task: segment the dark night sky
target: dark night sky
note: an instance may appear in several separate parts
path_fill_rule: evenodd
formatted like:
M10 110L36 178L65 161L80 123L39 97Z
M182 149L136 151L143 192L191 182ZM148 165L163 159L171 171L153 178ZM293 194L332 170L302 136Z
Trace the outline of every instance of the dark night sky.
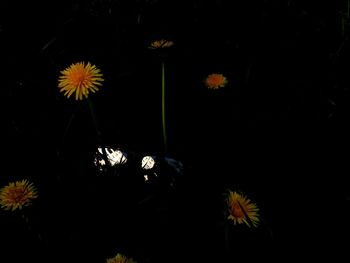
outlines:
M220 193L231 187L241 188L259 200L265 220L275 234L272 242L264 229L250 239L233 244L245 253L251 247L271 258L276 257L276 252L308 252L310 241L325 246L330 240L339 241L342 233L348 233L344 223L347 218L349 189L345 186L349 141L347 122L349 117L348 42L344 44L338 57L333 56L343 42L339 12L343 7L341 1L324 4L317 1L195 1L117 1L93 1L1 2L1 56L5 67L1 89L4 151L2 185L14 178L30 178L40 187L43 197L32 213L39 229L46 234L48 242L33 241L33 246L25 246L35 237L23 235L19 227L14 234L10 231L16 224L8 214L2 213L3 229L9 239L8 248L17 243L34 258L58 255L57 260L81 262L82 256L88 262L112 256L116 247L145 260L140 262L174 262L187 253L194 260L209 258L224 259L219 227L215 223L220 212ZM159 153L161 146L161 73L159 59L146 48L151 40L163 37L174 40L175 46L169 52L166 65L167 113L169 142L169 154L183 161L187 169L184 177L180 178L177 190L161 189L157 200L145 207L132 209L133 199L142 198L145 189L127 182L114 188L117 179L95 179L89 163L97 142L87 104L65 99L57 90L58 72L76 61L90 61L100 67L106 80L103 87L93 98L103 137L108 144L118 145L135 154ZM213 92L204 88L203 79L212 72L222 73L230 80L226 88ZM64 144L60 144L64 131L72 112L77 112Z

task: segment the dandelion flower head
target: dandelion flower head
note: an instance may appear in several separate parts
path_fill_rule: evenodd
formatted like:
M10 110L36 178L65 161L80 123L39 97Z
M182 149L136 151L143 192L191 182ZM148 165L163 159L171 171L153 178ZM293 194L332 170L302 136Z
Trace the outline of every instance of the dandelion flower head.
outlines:
M89 62L86 65L84 62L81 62L73 64L61 72L61 76L59 78L59 82L58 86L61 92L64 92L64 94L68 99L75 92L75 100L81 100L84 98L88 98L90 91L94 93L99 90L98 86L102 86L102 81L105 81L102 77L103 75L97 67Z
M214 73L209 75L208 75L205 81L206 86L210 89L218 89L226 86L228 81L227 80L225 76L221 74Z
M13 211L17 209L20 210L25 206L30 206L33 199L38 197L36 189L33 184L25 180L20 181L12 182L6 186L0 189L0 204L3 209L7 210L11 210Z
M160 39L160 40L153 41L150 45L149 48L152 49L159 49L168 48L174 45L174 42L169 40L164 39Z
M259 223L259 216L258 212L259 210L257 206L244 196L242 194L235 192L229 191L227 199L228 211L229 212L228 219L233 221L234 225L239 224L245 224L249 226L257 227Z
M119 253L114 257L109 259L107 259L106 263L138 263L135 261L131 258L127 258L126 256Z

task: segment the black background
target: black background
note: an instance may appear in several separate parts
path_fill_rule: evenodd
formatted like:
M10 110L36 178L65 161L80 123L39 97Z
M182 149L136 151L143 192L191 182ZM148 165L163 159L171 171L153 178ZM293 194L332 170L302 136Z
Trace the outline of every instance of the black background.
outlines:
M31 209L25 210L31 229L24 224L17 213L1 212L2 262L19 262L24 259L34 259L38 262L102 262L120 252L130 255L140 262L166 262L211 260L222 263L234 259L266 258L273 259L281 252L287 256L306 254L315 256L330 252L340 256L344 242L341 238L349 232L346 226L349 190L346 184L349 135L348 25L342 31L342 12L346 11L346 1L255 1L123 1L91 1L1 2L1 42L2 72L1 97L3 161L0 182L4 185L10 181L28 178L37 186L40 197ZM162 148L161 119L161 69L159 57L147 48L152 41L161 38L172 39L176 45L168 51L165 65L168 138L168 155L183 162L185 170L172 188L166 182L150 186L131 179L142 175L134 163L122 173L122 180L109 175L98 176L92 166L93 155L98 142L87 104L66 99L57 89L59 72L74 62L89 61L102 70L105 80L104 85L98 93L91 95L104 141L133 154L135 163L145 154L159 154ZM259 230L233 229L230 254L225 253L222 220L222 195L228 188L241 190L260 206L263 223ZM202 81L210 73L222 73L228 78L228 86L218 91L207 90ZM73 111L75 116L63 142L62 137ZM155 193L156 197L142 206L137 202ZM338 244L337 251L329 248Z

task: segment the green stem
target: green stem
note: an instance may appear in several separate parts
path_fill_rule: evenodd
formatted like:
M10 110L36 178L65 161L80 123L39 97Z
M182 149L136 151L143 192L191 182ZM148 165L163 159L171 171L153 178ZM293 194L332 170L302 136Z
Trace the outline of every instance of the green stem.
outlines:
M93 103L92 102L88 97L87 99L88 105L89 107L93 122L97 135L97 140L99 145L102 149L102 152L106 162L107 166L111 165L110 164L108 160L108 156L106 150L105 145L102 140L102 134L100 130L98 120L95 112Z
M61 151L64 143L69 131L74 118L75 118L76 112L74 111L71 116L64 131L60 144L60 145L57 151L57 156L60 156L61 155Z
M230 252L229 237L229 226L227 222L225 222L224 231L225 248L225 251L228 256Z
M88 98L87 99L87 100L89 108L92 118L93 122L98 138L99 142L101 138L101 133L99 128L99 124L98 123L96 114L94 108L92 101Z
M22 216L21 217L24 222L24 223L27 227L28 231L31 233L35 233L37 238L41 241L43 241L43 236L39 233L41 232L38 232L34 229L33 228L30 223L30 221L28 217L29 216L26 216L22 214Z
M167 149L167 141L166 126L165 109L165 65L163 61L162 64L162 128L163 138L164 150L166 153Z

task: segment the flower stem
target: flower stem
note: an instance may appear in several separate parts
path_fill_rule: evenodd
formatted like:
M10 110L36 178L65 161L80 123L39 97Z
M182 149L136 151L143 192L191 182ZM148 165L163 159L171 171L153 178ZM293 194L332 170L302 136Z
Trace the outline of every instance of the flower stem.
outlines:
M92 118L93 123L97 134L97 140L99 145L102 149L103 156L105 159L106 163L108 166L110 165L105 145L102 140L102 133L101 133L97 117L95 111L94 106L92 102L88 97L87 100L90 111Z
M224 231L224 235L225 247L225 251L228 256L230 252L229 237L229 224L228 226L227 222L225 222Z
M163 61L162 64L162 126L163 142L164 150L166 153L167 149L167 141L166 126L165 109L165 65Z
M64 131L61 141L59 149L57 151L57 156L59 157L61 153L61 149L67 136L69 131L74 118L75 118L76 112L74 111L71 116Z
M43 242L44 241L43 237L40 232L35 231L35 230L32 226L28 216L26 216L22 214L22 216L21 217L24 223L27 227L28 231L31 233L35 233L37 238L38 238L40 242Z
M101 139L101 133L99 127L99 123L98 123L96 114L94 108L92 101L88 98L87 99L87 100L90 111L92 118L93 123L98 137L99 142Z

